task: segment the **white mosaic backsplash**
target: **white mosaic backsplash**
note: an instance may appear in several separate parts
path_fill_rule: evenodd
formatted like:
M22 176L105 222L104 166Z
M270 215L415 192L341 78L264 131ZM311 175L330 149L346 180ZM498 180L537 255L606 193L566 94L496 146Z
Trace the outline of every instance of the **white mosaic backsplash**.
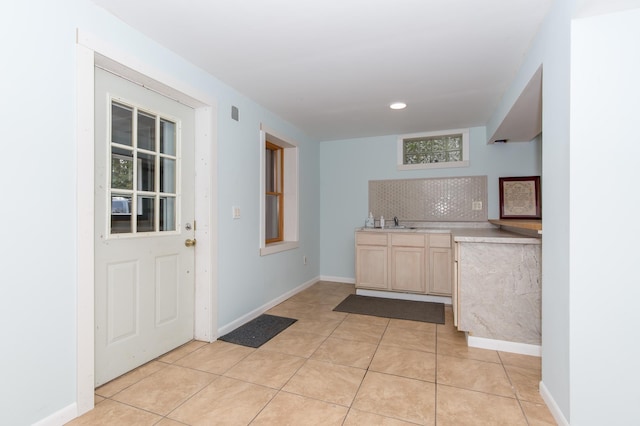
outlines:
M487 203L487 176L469 176L459 177L386 180L369 181L369 209L377 220L382 215L389 221L396 215L400 221L425 221L434 222L441 221L450 222L463 221L468 222L488 220Z

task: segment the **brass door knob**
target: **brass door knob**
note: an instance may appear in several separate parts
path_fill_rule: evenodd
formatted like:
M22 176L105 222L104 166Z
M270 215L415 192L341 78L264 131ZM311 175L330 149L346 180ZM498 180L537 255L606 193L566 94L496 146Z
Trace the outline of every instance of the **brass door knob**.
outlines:
M196 245L196 239L186 239L185 242L185 246L188 247L192 247Z

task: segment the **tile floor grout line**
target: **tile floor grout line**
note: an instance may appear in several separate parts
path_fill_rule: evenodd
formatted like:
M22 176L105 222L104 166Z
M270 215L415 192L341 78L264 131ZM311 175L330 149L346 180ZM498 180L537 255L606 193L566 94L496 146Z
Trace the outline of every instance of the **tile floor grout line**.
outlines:
M110 399L110 397L106 397L96 392L99 388L109 385L108 384L125 377L125 376L150 364L155 362L165 364L163 367L145 376L123 388L119 390L111 396L114 396L136 384L167 367L173 365L178 361L191 354L195 352L201 348L207 346L207 344L201 346L189 352L182 357L172 362L163 361L162 359L172 352L184 347L194 340L191 340L161 355L156 358L149 361L103 384L99 387L94 389L94 394L101 397Z
M133 405L130 403L120 401L109 398L106 399L110 399L113 402L119 404L141 411L152 414L156 416L161 416L159 417L163 418L166 416L159 413L140 407Z
M317 347L308 357L300 357L306 360L296 369L296 370L285 382L280 388L279 390L283 390L284 388L291 380L300 370L305 365L306 365L309 360L313 354L317 351ZM322 343L318 346L319 347L325 342L328 337L325 337L325 338Z
M251 348L253 350L245 355L232 365L221 373L214 373L207 370L197 369L199 368L188 366L171 364L177 367L184 368L189 370L211 374L221 377L226 373L255 352L259 348ZM249 347L232 343L228 343L240 347L245 347L249 348ZM215 341L208 344L210 345L216 342ZM227 343L229 342L224 342Z
M434 382L434 426L437 426L438 422L438 388L439 386L438 379L438 329L439 325L437 323L436 327L435 344L435 354L434 359L435 357L434 365L435 363ZM445 324L446 322L446 314L445 316Z
M474 389L472 389L456 385L441 383L440 386L458 389L476 393L496 397L504 398L512 400L517 400L517 396L508 396L490 392Z
M381 335L381 336L376 344L376 347L366 368L365 372L355 393L353 399L343 420L342 424L343 426L352 409L358 395L366 378L368 373L374 370L370 370L371 365L380 347L383 337L387 330L389 326L389 322L387 322L384 330Z
M217 375L214 379L199 390L172 409L172 410L163 417L169 420L176 421L173 419L169 418L169 415L176 411L177 410L197 395L204 391L207 387L211 385L222 377L221 375ZM195 371L199 371L201 370L197 370ZM212 374L214 373L209 373Z
M267 402L255 415L247 424L247 426L254 422L257 418L266 408L277 396L280 393L281 389L277 389L273 396Z
M526 424L530 425L528 417L518 394L517 386L516 386L508 372L502 356L501 357L500 351L496 351L498 352L498 356L500 360L504 371L514 392L516 400L521 411L524 417Z
M299 394L297 394L290 392L284 391L285 387L304 365L310 360L312 356L324 342L328 339L330 335L328 336L323 336L324 340L320 344L308 357L299 357L305 359L305 360L296 370L285 382L280 388L276 389L276 393L274 395L258 412L250 421L248 424L249 425L254 422L257 418L269 405L279 394L283 392L295 395ZM294 318L299 322L300 318ZM341 322L344 321L344 317ZM318 401L327 402L320 400ZM286 355L291 355L290 353ZM299 395L304 397L303 395Z
M94 389L94 396L96 395L100 396L104 398L110 399L144 380L161 371L171 365L167 363L162 362L165 366L144 376L132 383L120 389L112 395L108 397L106 397L95 392L98 388ZM110 383L122 378L128 374L141 368L153 362L157 362L154 359L120 376L115 378L99 387L104 387Z

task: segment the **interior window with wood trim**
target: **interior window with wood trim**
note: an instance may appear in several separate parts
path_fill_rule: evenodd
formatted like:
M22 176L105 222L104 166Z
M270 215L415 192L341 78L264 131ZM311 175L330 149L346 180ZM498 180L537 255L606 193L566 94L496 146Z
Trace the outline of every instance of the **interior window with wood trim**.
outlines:
M283 190L284 160L284 149L276 144L266 141L265 164L265 170L266 174L265 179L265 244L283 241L284 237L284 194Z
M298 143L287 136L277 133L261 123L260 128L260 192L257 193L260 198L260 211L259 248L261 257L299 248L299 172Z

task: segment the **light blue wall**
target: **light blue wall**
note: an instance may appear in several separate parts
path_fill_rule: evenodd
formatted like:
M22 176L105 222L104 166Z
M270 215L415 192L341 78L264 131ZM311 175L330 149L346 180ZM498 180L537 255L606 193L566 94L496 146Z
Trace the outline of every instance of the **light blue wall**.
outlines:
M640 421L634 398L639 377L634 367L640 354L636 344L627 337L635 335L640 316L636 308L637 292L637 270L633 256L624 259L625 254L638 252L629 236L638 233L635 183L640 180L637 167L638 147L635 128L638 108L640 59L634 54L640 34L640 10L636 10L584 19L576 19L581 13L580 5L589 3L602 13L608 9L640 7L639 2L618 3L603 1L581 2L557 0L501 106L490 123L498 123L534 70L543 63L543 215L544 219L542 333L543 338L542 387L548 394L551 407L567 422L583 425L616 424L636 424ZM613 140L620 156L605 157L601 149ZM604 223L617 227L624 223L624 232L607 231L599 225ZM600 251L600 246L614 249Z
M637 130L640 107L640 57L637 46L640 35L640 2L636 2L637 9L574 21L572 33L571 92L571 165L570 294L570 335L571 423L575 425L639 425L638 395L640 347L636 338L640 324L638 262L638 245L636 236L640 235L640 222L638 218L638 196L640 145ZM615 155L602 155L613 146Z
M320 143L321 191L321 276L354 280L354 229L363 226L368 212L368 180L419 178L432 177L488 175L488 210L490 219L499 217L498 178L502 176L518 176L539 175L541 162L540 140L523 143L487 145L485 127L470 128L470 166L465 168L404 171L397 171L396 146L397 136L387 136L326 142ZM425 131L444 130L448 129L425 129Z
M3 129L2 150L0 228L0 326L3 351L0 356L0 424L21 425L29 424L75 401L75 212L75 183L74 32L75 14L60 13L60 5L53 2L16 2L0 14L0 43L3 61L0 85L3 100L0 104L0 115ZM79 3L68 1L66 5L76 7ZM54 16L58 27L51 25Z
M567 287L569 277L568 258L570 252L569 243L569 161L570 155L569 142L569 114L570 22L572 10L571 2L558 1L541 33L539 45L543 52L543 171L543 203L542 292L542 347L543 383L567 419L571 422L568 400L572 387L569 380L570 363L568 347L570 294Z
M542 200L543 216L542 275L542 348L543 382L567 421L570 411L569 348L569 210L569 97L570 43L570 26L574 5L572 0L555 2L513 82L487 126L489 134L498 126L539 66L543 64L543 87Z
M151 41L93 5L89 0L11 2L0 15L0 44L3 60L0 85L3 101L0 105L3 129L1 178L3 186L0 214L0 280L1 284L0 313L3 346L0 361L0 425L29 425L71 405L76 401L76 191L76 68L76 29L80 28L120 50L218 100L219 229L215 230L219 249L219 325L223 326L319 275L319 147L295 128L204 72ZM259 139L258 134L260 122L299 143L300 161L300 249L265 257L258 256L259 220ZM240 122L230 120L231 104L240 107ZM242 207L241 220L231 220L232 205ZM311 259L308 266L302 266L302 254Z
M318 276L320 255L318 238L319 228L319 148L317 143L311 142L302 134L244 98L237 103L241 120L237 122L230 119L231 103L221 106L219 140L219 295L219 327L223 327L231 322L263 305L295 287ZM300 180L299 195L299 215L300 245L297 249L262 257L259 254L259 205L260 199L259 152L259 130L261 122L281 135L298 144ZM242 219L234 220L231 214L232 206L240 206ZM302 256L307 255L308 265L303 265Z

